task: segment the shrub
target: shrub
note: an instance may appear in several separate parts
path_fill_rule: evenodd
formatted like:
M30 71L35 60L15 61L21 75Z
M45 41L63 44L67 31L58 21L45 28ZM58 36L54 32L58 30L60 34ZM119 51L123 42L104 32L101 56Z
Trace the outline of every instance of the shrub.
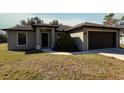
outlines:
M121 43L120 48L124 48L124 44L122 44Z
M7 42L7 36L5 35L0 35L0 42Z
M58 38L57 39L56 48L55 46L54 50L59 51L66 51L68 52L71 51L69 52L74 51L79 51L79 50L75 44L74 43L71 37L68 33L63 32L59 32L57 35Z

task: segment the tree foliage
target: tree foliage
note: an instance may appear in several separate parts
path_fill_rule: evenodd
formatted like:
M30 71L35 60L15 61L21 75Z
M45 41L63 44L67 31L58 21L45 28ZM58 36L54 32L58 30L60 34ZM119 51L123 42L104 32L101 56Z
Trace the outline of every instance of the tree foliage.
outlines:
M124 20L124 16L123 17L122 15L121 20Z
M58 33L57 36L58 37L60 38L57 38L56 47L55 46L54 50L59 51L79 51L78 47L76 46L70 35L71 34L60 32L62 33Z
M104 25L106 25L110 26L117 25L119 21L119 19L115 18L114 17L114 13L111 13L107 15L104 17L104 23L103 21Z
M120 25L124 25L124 16L122 16L120 20Z
M7 35L0 35L0 42L7 42Z
M49 22L49 24L54 25L59 25L59 21L58 20L54 20L51 22Z
M43 23L43 19L42 21L41 18L37 17L34 17L30 18L26 19L28 20L24 20L24 19L20 21L21 25L26 25L39 24Z

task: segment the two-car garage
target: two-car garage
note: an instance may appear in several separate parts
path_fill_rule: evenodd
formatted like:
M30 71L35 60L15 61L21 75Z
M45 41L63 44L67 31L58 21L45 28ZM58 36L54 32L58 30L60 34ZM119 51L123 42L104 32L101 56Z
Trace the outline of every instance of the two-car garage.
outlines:
M80 24L73 27L67 30L67 32L68 30L70 34L75 43L75 44L78 48L79 50L84 51L82 50L86 51L85 50L97 49L112 48L119 48L120 44L119 43L119 38L120 28L115 26L108 26L100 24L91 23L87 22Z
M116 46L116 32L104 32L100 31L102 32L94 31L89 31L88 34L88 49L95 49L108 48L115 48Z

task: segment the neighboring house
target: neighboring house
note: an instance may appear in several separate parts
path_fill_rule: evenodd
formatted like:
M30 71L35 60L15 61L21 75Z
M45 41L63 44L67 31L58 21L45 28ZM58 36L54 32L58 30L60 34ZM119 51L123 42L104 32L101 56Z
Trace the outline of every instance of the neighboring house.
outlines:
M5 35L5 32L1 30L0 31L0 35Z
M44 48L54 48L58 38L57 33L61 32L64 33L64 32L69 33L77 46L80 50L98 49L101 48L118 48L119 46L119 34L120 28L118 27L105 26L103 25L91 23L85 22L87 23L84 23L77 25L73 27L68 26L64 25L59 25L61 26L56 25L42 24L35 24L31 26L27 25L25 26L21 26L5 29L2 30L9 32L8 33L8 49L12 50L35 49L40 50Z
M4 43L7 42L7 39L5 31L0 30L0 43Z

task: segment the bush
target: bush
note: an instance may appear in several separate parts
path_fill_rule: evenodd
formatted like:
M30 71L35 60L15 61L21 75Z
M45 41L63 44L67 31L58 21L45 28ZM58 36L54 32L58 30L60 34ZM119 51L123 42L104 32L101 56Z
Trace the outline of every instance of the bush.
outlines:
M4 42L2 43L7 42L7 36L5 35L0 35L0 42Z
M79 50L75 44L74 43L71 37L68 33L61 32L57 34L57 37L60 37L57 39L56 48L55 46L54 50L59 51L71 52L72 51L79 51Z
M120 48L124 48L124 45L122 44L121 43Z

